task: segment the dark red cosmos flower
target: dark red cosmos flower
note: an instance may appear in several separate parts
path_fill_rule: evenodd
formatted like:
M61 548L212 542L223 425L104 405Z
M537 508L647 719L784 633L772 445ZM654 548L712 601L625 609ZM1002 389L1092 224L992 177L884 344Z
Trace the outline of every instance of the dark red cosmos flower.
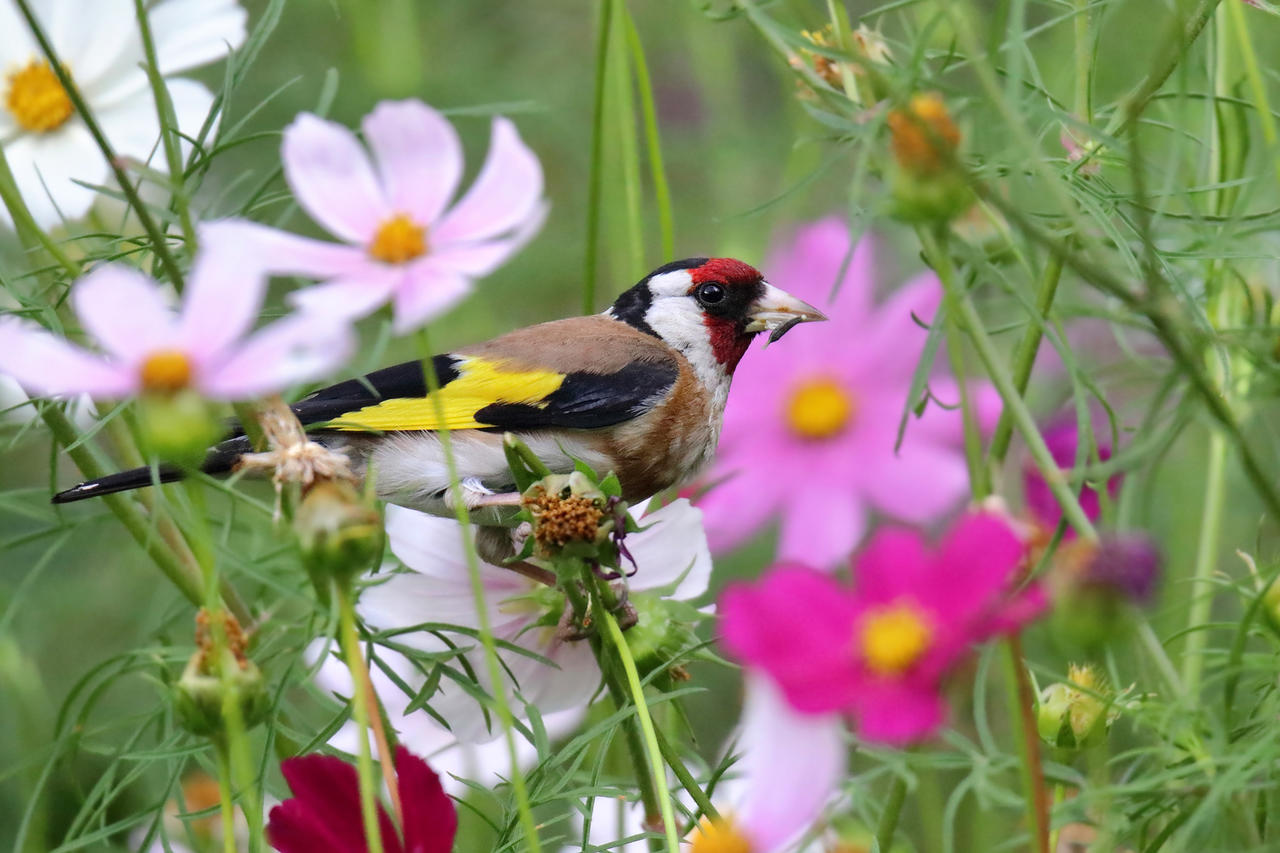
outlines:
M281 770L294 796L271 810L267 833L271 847L284 853L367 853L360 803L358 776L353 766L336 757L312 754L282 761ZM386 812L379 806L380 835L385 853L450 853L457 828L457 816L453 802L445 793L437 775L424 760L402 747L396 748L395 763L398 789L404 814L403 838L398 832Z

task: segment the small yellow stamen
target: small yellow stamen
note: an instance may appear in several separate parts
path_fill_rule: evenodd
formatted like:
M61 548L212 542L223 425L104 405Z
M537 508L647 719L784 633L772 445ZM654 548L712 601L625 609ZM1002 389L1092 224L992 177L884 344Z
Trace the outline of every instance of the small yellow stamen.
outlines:
M731 817L723 816L720 820L714 821L704 818L694 830L691 839L690 853L752 853L753 847L749 839L739 830Z
M44 133L56 130L70 118L74 111L72 102L49 63L42 59L32 59L26 66L9 74L5 105L23 129L31 132Z
M177 350L160 350L147 357L141 365L141 379L144 390L163 393L174 393L189 386L193 372L193 366L189 358L184 352Z
M390 264L402 264L421 256L427 252L426 228L417 224L405 214L398 214L382 223L368 248L369 255L375 259Z
M819 440L832 438L845 430L855 412L855 401L849 391L831 379L822 378L805 381L793 389L786 403L786 421L793 432L802 438Z
M899 675L911 667L928 649L933 633L925 615L908 603L899 603L890 606L874 609L868 613L861 627L858 642L862 656L870 670L878 674L886 676Z

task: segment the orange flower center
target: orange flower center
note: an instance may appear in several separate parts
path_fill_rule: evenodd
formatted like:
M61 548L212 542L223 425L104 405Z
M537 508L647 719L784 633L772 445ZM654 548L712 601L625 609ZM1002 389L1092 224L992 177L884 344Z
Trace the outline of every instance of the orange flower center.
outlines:
M892 110L887 117L892 148L899 165L918 174L937 172L944 163L944 156L954 152L960 141L960 132L952 120L941 97L934 93L913 95L906 109Z
M933 632L926 615L906 602L870 610L862 624L858 638L858 646L869 669L880 675L887 676L900 675L911 667L929 648Z
M5 105L23 129L31 132L44 133L54 131L68 120L74 112L73 104L49 63L42 59L33 59L24 67L9 74Z
M381 224L368 248L369 255L375 259L390 264L403 264L427 253L426 227L418 225L405 214L397 214Z
M704 818L691 834L691 845L689 853L752 853L753 847L750 841L737 827L732 818L727 815L716 821Z
M853 396L843 387L831 379L822 378L804 381L793 389L786 404L786 422L794 434L806 439L822 440L832 438L844 432L855 413L856 405Z
M163 393L174 393L187 387L190 383L193 372L193 366L189 358L184 352L177 350L160 350L148 356L143 362L141 368L141 379L144 390Z

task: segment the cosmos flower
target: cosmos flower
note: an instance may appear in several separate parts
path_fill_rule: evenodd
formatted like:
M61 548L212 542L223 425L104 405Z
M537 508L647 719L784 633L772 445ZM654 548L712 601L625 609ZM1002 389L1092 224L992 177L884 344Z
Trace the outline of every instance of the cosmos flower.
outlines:
M700 501L713 550L722 551L741 543L774 516L781 519L779 557L826 569L849 556L862 538L872 510L912 523L928 523L955 508L969 493L967 468L959 445L963 430L961 413L943 409L936 400L952 406L959 401L958 388L951 379L935 375L928 384L933 397L920 418L910 418L901 449L894 449L913 374L927 338L927 325L940 302L941 286L932 272L915 277L877 308L875 304L877 241L867 236L858 243L834 300L827 299L851 246L846 223L832 217L803 228L767 265L773 283L822 308L831 321L814 325L738 373L727 406L717 459L708 479L716 484ZM994 423L999 400L988 384L970 385L982 426Z
M41 396L86 393L98 398L120 398L144 392L171 393L190 388L209 398L239 400L277 392L292 384L320 376L340 365L352 348L351 332L343 323L298 314L249 333L264 297L265 279L245 273L236 254L206 243L189 276L180 311L168 306L163 286L135 269L119 264L102 264L72 286L71 298L77 318L101 352L89 351L14 317L0 317L0 371Z
M793 708L804 714L848 713L863 738L899 746L927 737L943 724L947 711L940 691L944 677L966 656L973 644L1016 629L1043 609L1044 596L1037 586L1014 592L1026 549L1004 520L989 514L969 514L960 520L935 552L929 553L919 534L900 528L879 531L855 562L853 591L823 572L794 565L779 566L755 586L733 585L720 602L722 642L730 653L749 667L768 674Z
M348 128L304 112L285 130L282 153L285 176L300 206L341 244L314 240L240 220L228 220L214 227L232 230L258 251L260 263L271 273L308 276L325 282L292 295L302 307L345 312L356 318L392 302L396 333L410 332L452 306L469 291L472 279L491 273L526 242L541 225L546 212L541 165L507 118L494 119L489 156L469 191L450 207L463 171L462 149L454 129L441 114L418 100L380 103L361 123L368 152Z
M0 93L0 142L21 196L38 224L46 228L83 216L95 201L95 190L80 184L101 185L108 181L109 167L13 2L0 2ZM165 158L155 156L160 140L159 122L144 65L145 56L132 0L37 0L32 4L34 13L116 154L146 162L151 169L165 169ZM170 76L220 59L244 41L247 13L233 0L165 0L152 6L148 16L160 72L165 78L180 133L196 136L212 105L214 96L202 83ZM0 206L0 223L11 225L7 212Z
M1062 517L1062 510L1039 469L1029 460L1024 468L1023 479L1024 493L1028 510L1039 524L1051 531L1058 525ZM1080 436L1074 416L1059 419L1044 430L1043 437L1054 461L1069 480L1078 460ZM1082 509L1091 521L1095 521L1101 516L1101 497L1092 485L1084 484L1078 493ZM1109 499L1114 500L1118 495L1123 479L1119 474L1108 479L1106 489ZM1110 444L1098 443L1098 461L1105 462L1112 457ZM1094 460L1087 447L1082 462L1086 465ZM1064 536L1069 539L1076 535L1069 526Z
M497 640L521 647L554 664L508 650L498 651L506 670L516 681L505 686L518 714L525 701L543 713L585 708L600 682L600 672L587 642L558 639L556 622L565 602L560 593L509 569L482 563L480 567L490 625ZM387 506L386 525L391 550L410 571L391 575L386 582L363 591L357 610L372 630L401 630L425 623L443 623L476 629L479 625L465 554L456 522L396 506ZM643 517L645 529L626 538L638 568L629 581L629 600L642 615L665 594L678 601L696 598L706 590L712 564L701 525L701 513L681 499ZM485 742L499 735L500 729L490 730L473 697L443 680L440 691L429 701L433 710L448 722L453 735L461 742ZM448 647L434 634L413 632L398 635L397 642L429 652L446 651ZM472 647L464 653L482 688L492 691L479 645L462 636L454 640ZM423 682L420 674L408 684L415 689Z
M282 761L281 770L294 796L271 809L266 837L274 849L288 853L363 853L367 850L356 768L334 756L312 754ZM385 853L450 853L457 830L457 813L452 801L445 793L438 776L426 762L403 747L397 747L394 764L404 824L398 832L383 808L379 806L380 835Z

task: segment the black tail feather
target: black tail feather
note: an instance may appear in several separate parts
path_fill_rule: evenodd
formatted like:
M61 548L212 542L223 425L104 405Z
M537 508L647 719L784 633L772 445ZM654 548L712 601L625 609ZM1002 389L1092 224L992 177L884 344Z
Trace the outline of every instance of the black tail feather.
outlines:
M108 475L81 483L52 497L52 503L63 504L154 485L153 468L141 467ZM252 450L249 440L243 436L238 436L226 440L211 448L201 469L208 474L228 473L241 455ZM183 479L183 472L175 466L161 464L156 472L160 483L174 482Z

